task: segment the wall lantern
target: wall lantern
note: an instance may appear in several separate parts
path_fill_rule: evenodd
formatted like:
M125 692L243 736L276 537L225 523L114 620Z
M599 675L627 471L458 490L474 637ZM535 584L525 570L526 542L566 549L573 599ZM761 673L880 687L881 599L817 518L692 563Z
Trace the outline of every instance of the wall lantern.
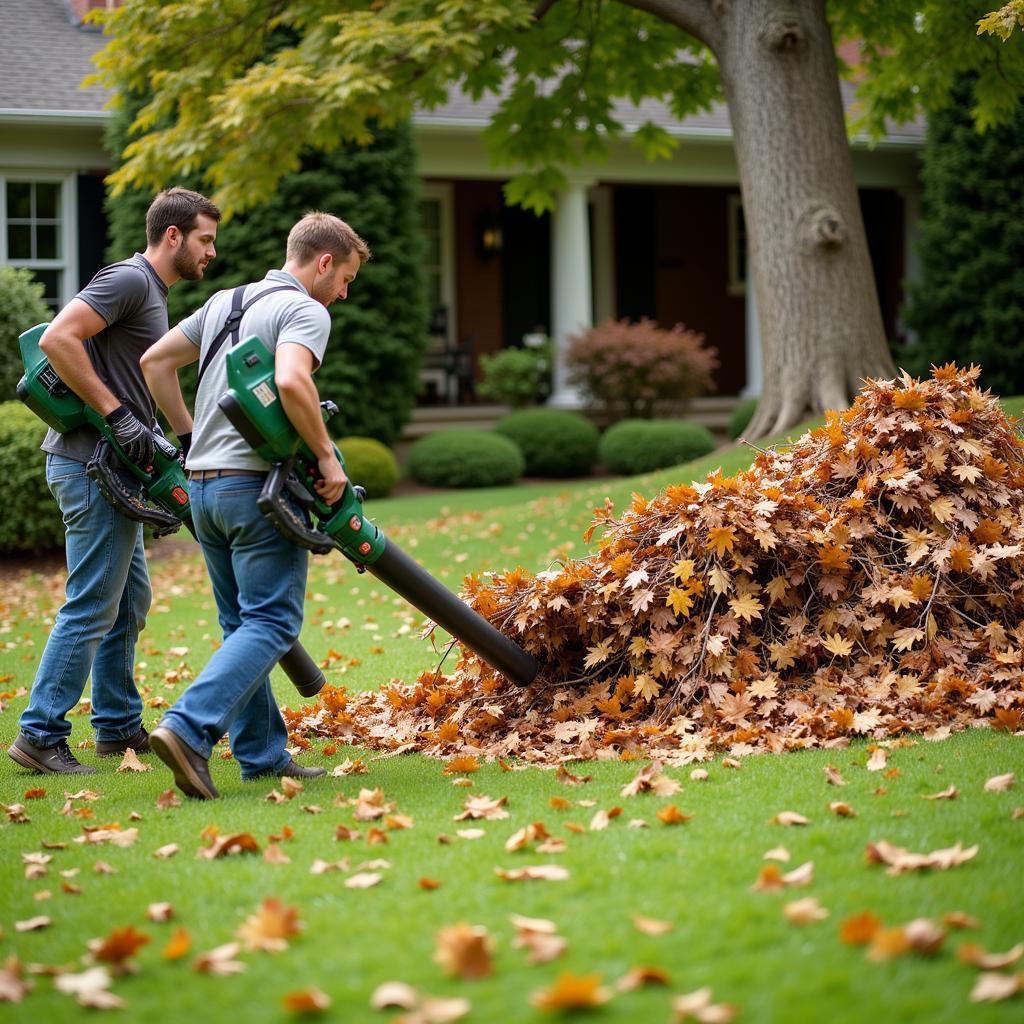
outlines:
M487 259L499 254L503 247L503 237L501 221L493 211L487 211L481 217L478 223L478 246L481 257Z

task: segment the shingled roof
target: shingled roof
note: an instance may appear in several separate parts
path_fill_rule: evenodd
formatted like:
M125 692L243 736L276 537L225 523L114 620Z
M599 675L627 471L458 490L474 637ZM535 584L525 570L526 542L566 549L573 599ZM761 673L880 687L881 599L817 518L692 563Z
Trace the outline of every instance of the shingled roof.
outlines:
M96 85L83 90L81 80L95 69L90 58L104 46L104 37L97 29L75 24L66 0L0 0L0 22L5 32L0 54L0 118L15 116L22 121L36 112L40 118L57 113L102 118L110 92ZM709 110L676 122L663 102L651 99L636 105L619 100L615 108L617 117L628 131L650 120L674 134L707 139L731 137L731 125L726 105L716 104ZM454 87L445 105L415 113L413 122L420 127L477 130L488 123L501 99L489 94L476 102ZM922 144L925 132L923 117L909 124L891 128L885 141L890 144ZM851 84L842 82L844 104L848 106L854 96Z
M81 88L82 79L95 69L91 62L91 57L103 47L104 39L99 30L73 25L71 12L63 0L0 0L0 24L3 28L3 40L0 49L0 115L24 112L101 115L110 92L98 86Z

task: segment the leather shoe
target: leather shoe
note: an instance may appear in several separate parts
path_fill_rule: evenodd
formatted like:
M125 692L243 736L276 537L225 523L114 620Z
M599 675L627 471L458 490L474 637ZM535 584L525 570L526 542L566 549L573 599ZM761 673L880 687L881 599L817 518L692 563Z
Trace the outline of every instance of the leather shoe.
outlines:
M157 757L171 769L176 786L188 796L197 799L214 799L220 796L210 777L207 760L195 751L171 730L158 725L149 736L150 746Z
M77 760L71 751L66 740L62 740L52 747L43 748L31 743L23 733L19 733L8 749L9 756L20 765L40 774L91 774L97 772L95 767L84 765Z
M116 755L123 755L130 747L137 754L149 753L151 749L148 734L142 726L133 736L118 740L96 740L95 753L100 757L110 757Z
M300 765L293 758L283 769L276 773L280 777L289 777L303 779L309 779L321 777L326 774L326 769L322 767L308 767Z

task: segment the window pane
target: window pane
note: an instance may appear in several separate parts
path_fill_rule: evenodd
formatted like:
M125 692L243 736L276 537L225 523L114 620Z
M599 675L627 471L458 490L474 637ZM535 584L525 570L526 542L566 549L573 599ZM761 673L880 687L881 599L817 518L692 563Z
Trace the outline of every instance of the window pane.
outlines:
M32 217L31 200L31 184L27 182L7 182L7 218L28 218Z
M9 224L7 236L8 251L7 255L9 260L32 259L33 255L31 249L31 226L27 224Z
M56 225L36 224L36 259L59 259L59 237Z
M41 219L59 219L61 215L60 208L60 196L61 188L59 183L53 182L37 183L35 187L36 195L36 202L35 217Z
M60 289L62 270L33 270L32 275L44 286L44 301L56 312L60 305Z
M441 241L439 236L435 234L428 234L425 239L425 262L430 265L439 265L441 261Z

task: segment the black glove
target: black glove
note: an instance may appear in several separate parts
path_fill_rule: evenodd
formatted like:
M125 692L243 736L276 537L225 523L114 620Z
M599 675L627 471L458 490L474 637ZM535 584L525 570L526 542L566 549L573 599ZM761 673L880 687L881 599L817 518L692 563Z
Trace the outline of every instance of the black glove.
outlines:
M114 439L125 455L131 462L143 469L152 467L154 456L154 439L152 431L125 405L121 405L104 418L111 428Z
M182 462L187 458L192 442L192 431L177 434L180 446Z

